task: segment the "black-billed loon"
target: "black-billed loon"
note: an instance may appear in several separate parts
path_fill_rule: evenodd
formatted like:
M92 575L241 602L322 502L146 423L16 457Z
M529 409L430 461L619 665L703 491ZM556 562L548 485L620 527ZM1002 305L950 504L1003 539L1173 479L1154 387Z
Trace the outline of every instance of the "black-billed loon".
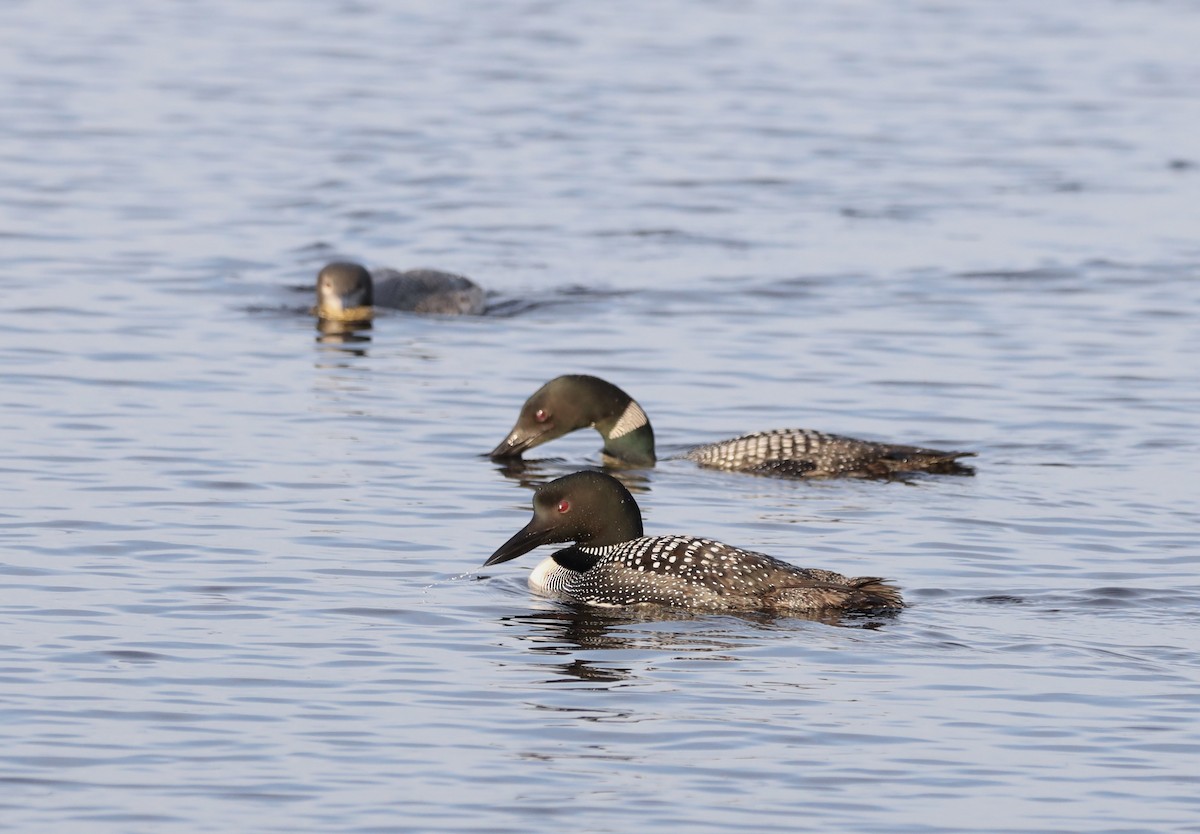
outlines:
M313 312L322 319L338 321L366 321L373 316L372 308L377 306L419 313L476 315L484 312L484 290L466 277L436 270L420 269L403 272L387 269L369 272L359 263L335 262L326 265L318 274L316 292L318 300Z
M487 559L484 566L511 560L546 543L575 542L574 546L555 552L531 573L528 584L535 592L569 601L602 606L644 605L703 610L749 611L760 610L813 614L818 612L879 613L903 608L900 590L874 577L849 578L832 571L800 568L761 553L748 551L708 539L685 536L643 536L641 511L630 492L610 474L583 470L539 486L533 497L534 518Z
M703 467L785 477L825 477L840 476L886 478L900 473L922 471L946 474L973 474L972 468L957 462L958 458L973 456L973 452L948 452L925 448L872 442L806 429L781 429L756 433L693 448L679 455ZM603 438L606 463L629 467L650 467L656 461L653 429L643 409L625 391L602 379L586 375L564 375L547 382L526 401L510 434L489 455L494 459L520 457L525 451L581 428L594 427Z

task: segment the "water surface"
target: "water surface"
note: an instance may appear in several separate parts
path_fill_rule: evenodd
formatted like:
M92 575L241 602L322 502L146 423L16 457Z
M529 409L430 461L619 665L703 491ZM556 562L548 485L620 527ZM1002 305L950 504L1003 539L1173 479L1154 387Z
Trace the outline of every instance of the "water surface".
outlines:
M1180 2L1013 3L985 8L893 3L423 3L95 4L25 0L0 10L0 237L5 255L0 362L0 830L15 831L798 831L1199 831L1200 694L1197 461L1200 282L1200 10ZM529 484L598 463L599 436L583 432L536 451L534 465L515 478L480 456L505 436L521 402L547 378L593 372L626 387L647 410L665 452L755 429L795 426L979 452L976 477L802 483L704 471L674 460L633 477L648 531L704 534L811 566L894 578L912 606L893 620L820 621L722 616L644 619L576 610L531 597L523 582L535 556L480 571L481 562L529 517ZM305 313L317 268L341 256L399 268L430 265L470 275L490 290L495 314L471 320L384 316L358 342L323 339Z

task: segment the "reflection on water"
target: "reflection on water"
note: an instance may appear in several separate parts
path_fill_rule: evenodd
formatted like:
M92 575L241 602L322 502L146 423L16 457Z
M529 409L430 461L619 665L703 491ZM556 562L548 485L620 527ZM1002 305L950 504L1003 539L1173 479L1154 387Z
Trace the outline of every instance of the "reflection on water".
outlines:
M349 345L370 343L372 322L368 320L352 321L341 321L322 318L316 318L316 327L319 332L316 341L323 344L345 344ZM364 351L357 355L365 355Z
M489 454L483 452L478 456L489 460L493 469L505 478L532 490L555 478L560 477L558 468L567 464L561 459L533 459L513 458L491 459Z
M576 649L598 649L613 650L636 649L677 652L735 652L746 645L746 635L755 631L792 630L798 621L816 622L846 628L876 630L895 620L898 614L880 615L845 614L834 611L826 611L783 616L769 612L700 613L656 607L616 610L562 603L560 609L521 615L506 615L498 620L507 627L520 626L526 631L519 637L534 644L532 651L572 655ZM675 629L638 627L673 622L694 624L699 628Z
M606 472L622 482L631 493L646 494L651 491L651 477L643 471L620 467L582 465L562 458L537 458L533 459L513 458L489 459L493 469L505 478L530 489L534 489L552 480L574 472L586 470ZM488 458L487 453L480 456Z

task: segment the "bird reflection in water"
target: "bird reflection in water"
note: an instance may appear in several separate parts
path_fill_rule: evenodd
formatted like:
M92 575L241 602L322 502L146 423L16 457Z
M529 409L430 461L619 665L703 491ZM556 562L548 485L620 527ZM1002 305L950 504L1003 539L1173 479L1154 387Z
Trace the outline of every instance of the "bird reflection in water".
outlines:
M809 620L839 627L869 630L881 630L891 617L841 614L834 611L815 612L810 616L782 616L768 612L706 613L654 608L613 610L582 605L564 604L558 608L500 617L498 622L504 627L521 629L518 639L527 642L532 653L564 656L565 662L556 665L562 676L547 683L579 681L605 683L629 680L638 677L632 668L574 655L580 650L619 650L664 651L692 656L702 655L714 661L737 661L745 647L763 637L762 632L793 632L799 625L798 620ZM658 627L654 625L673 621L681 623L680 628Z
M493 459L493 466L502 476L530 489L534 489L554 479L579 470L579 466L561 458L547 458L526 460L521 458ZM597 465L589 468L599 471L606 471L622 483L632 494L647 494L651 491L650 478L644 471L625 470L611 471ZM485 454L480 457L490 457Z
M365 344L371 341L370 331L373 323L369 320L353 321L341 321L318 318L315 327L319 331L316 339L318 343L335 345L342 344L348 345Z

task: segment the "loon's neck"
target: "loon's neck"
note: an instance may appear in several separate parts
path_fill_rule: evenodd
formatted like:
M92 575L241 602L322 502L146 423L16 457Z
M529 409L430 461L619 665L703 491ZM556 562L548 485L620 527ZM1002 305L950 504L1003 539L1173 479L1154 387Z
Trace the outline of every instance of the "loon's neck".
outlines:
M574 572L583 573L593 567L600 559L599 555L586 553L576 545L555 552L550 557L559 565Z
M595 421L594 426L605 440L603 452L622 463L634 466L653 466L656 461L653 429L645 413L635 400L630 399L619 414L607 416Z

